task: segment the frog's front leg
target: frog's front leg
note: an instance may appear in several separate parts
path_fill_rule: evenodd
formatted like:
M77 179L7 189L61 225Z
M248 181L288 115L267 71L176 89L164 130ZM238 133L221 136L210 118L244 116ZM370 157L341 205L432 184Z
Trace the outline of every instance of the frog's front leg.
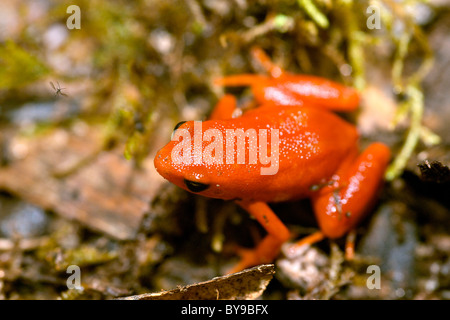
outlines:
M233 118L233 114L238 110L237 108L237 104L236 99L233 95L227 94L221 98L212 111L209 117L210 120L222 120L229 119Z
M282 245L285 242L290 238L290 233L288 229L267 204L263 202L255 202L235 201L257 220L264 228L268 233L262 241L253 249L241 249L237 251L241 257L240 262L231 269L229 273L237 272L249 267L264 263L268 263L273 261L279 253Z

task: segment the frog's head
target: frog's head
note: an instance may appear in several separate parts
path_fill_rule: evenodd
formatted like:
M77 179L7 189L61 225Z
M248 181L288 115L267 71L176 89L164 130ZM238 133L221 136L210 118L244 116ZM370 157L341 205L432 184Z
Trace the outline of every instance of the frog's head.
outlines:
M154 164L156 169L161 176L178 186L190 192L209 197L223 199L227 200L239 198L239 189L236 184L236 177L240 176L236 170L236 166L231 164L225 164L225 155L221 154L224 144L223 140L219 136L225 137L225 128L217 121L212 120L204 122L196 121L181 122L175 126L171 141L158 152L154 160Z

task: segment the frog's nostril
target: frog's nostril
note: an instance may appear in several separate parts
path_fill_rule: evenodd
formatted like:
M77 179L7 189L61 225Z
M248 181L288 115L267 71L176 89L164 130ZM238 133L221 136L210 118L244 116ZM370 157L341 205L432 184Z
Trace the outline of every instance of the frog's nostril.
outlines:
M192 192L198 193L196 192L201 192L209 188L209 185L198 182L191 181L186 179L184 179L184 182L188 189Z

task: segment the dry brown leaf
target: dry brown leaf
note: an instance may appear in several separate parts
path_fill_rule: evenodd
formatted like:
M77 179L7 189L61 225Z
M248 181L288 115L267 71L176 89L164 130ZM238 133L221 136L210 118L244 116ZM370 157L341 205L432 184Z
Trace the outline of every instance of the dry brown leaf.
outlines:
M25 200L42 208L51 210L67 218L76 220L92 229L102 232L121 240L134 238L139 227L143 216L148 209L150 203L164 180L156 173L151 154L145 161L141 169L134 168L132 162L123 157L124 146L120 145L113 150L97 153L101 148L101 129L94 126L86 126L83 130L54 129L47 133L31 137L20 137L15 132L9 135L7 146L11 158L8 165L0 167L0 190L4 190L16 195ZM59 178L54 175L86 160L86 163L73 173Z
M207 281L181 287L172 290L155 293L149 293L120 298L126 300L252 300L260 297L273 277L275 271L273 263L272 264L261 265L232 274L214 278Z

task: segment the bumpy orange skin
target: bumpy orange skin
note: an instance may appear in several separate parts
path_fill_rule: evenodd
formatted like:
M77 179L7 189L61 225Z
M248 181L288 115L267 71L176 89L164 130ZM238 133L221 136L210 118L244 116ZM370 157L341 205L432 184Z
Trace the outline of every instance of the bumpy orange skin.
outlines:
M161 175L182 188L189 190L183 181L185 179L211 185L208 189L200 193L204 196L228 200L237 199L244 199L248 201L277 202L308 197L312 195L311 186L327 182L338 169L340 165L350 153L356 153L357 132L354 127L333 114L316 108L291 106L285 107L263 106L248 112L236 119L220 120L211 120L202 122L203 133L212 128L220 130L222 136L226 138L226 129L257 129L255 130L270 128L279 130L279 163L278 172L274 175L261 175L261 167L269 167L260 163L252 164L226 164L225 153L222 164L209 165L204 162L199 165L182 163L178 165L172 163L171 155L172 149L180 141L171 141L167 146L160 150L155 159L155 166ZM194 131L194 121L189 121L178 128L187 129L193 137ZM202 150L212 142L203 140ZM226 150L225 140L222 149ZM242 151L236 147L237 154Z
M277 172L272 175L261 175L261 168L267 165L249 163L248 149L242 150L236 147L236 160L240 152L246 152L244 164L226 164L225 153L222 163L212 164L208 162L175 164L172 160L172 150L180 141L172 141L159 151L154 160L156 169L163 177L187 191L192 191L186 184L186 180L207 185L206 189L195 193L208 197L235 201L248 211L266 228L268 235L255 249L242 253L242 260L233 271L237 271L251 265L272 260L278 253L282 243L289 239L289 231L265 203L294 200L301 198L310 198L319 224L321 236L314 239L341 237L353 229L367 213L374 202L383 180L383 175L390 158L390 151L384 144L374 143L359 155L358 148L358 134L356 128L330 111L353 111L359 106L359 96L357 91L326 79L310 76L288 74L270 62L261 50L254 48L253 55L269 70L270 76L256 75L239 75L218 79L218 84L230 86L247 85L251 87L257 107L242 114L236 112L236 99L228 94L219 102L208 121L201 122L202 136L208 129L216 129L226 138L226 129L256 129L278 129L279 137ZM189 121L180 126L194 136L194 121ZM211 142L203 139L201 147L204 151ZM224 138L223 150L227 149Z

